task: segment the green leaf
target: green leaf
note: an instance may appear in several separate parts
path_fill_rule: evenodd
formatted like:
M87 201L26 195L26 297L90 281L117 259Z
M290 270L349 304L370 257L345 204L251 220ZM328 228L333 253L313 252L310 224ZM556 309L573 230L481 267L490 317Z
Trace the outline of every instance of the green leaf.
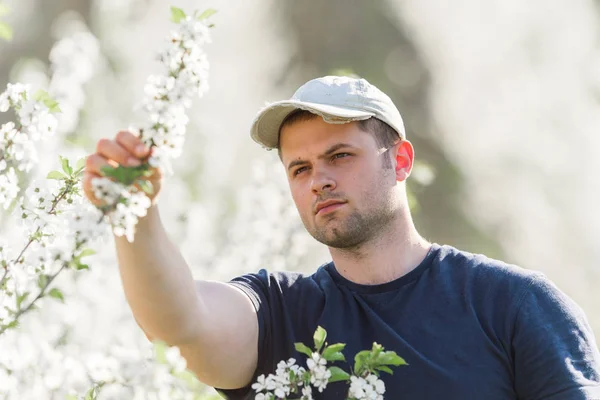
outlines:
M0 4L0 17L2 17L6 15L10 12L10 8L8 5L1 3Z
M93 387L86 393L85 400L96 400L97 398L98 390L97 392L97 387Z
M173 375L185 382L188 387L189 388L193 388L198 385L199 382L195 374L189 370L186 369L186 370L178 372Z
M180 23L181 20L186 18L187 16L183 10L179 8L172 6L171 9L171 20L175 23Z
M339 361L346 361L344 354L340 352L334 352L336 353L329 354L325 359L330 362Z
M69 178L59 171L53 171L49 172L46 178L48 179L63 180L67 180L65 179Z
M137 182L136 182L138 185L146 194L151 195L155 192L154 191L152 183L146 180L137 180Z
M30 293L29 292L25 292L22 294L17 296L16 301L17 309L21 309L21 305L26 299Z
M49 99L43 103L48 107L50 113L61 113L62 111L59 106L58 102L52 99Z
M212 16L213 15L217 12L215 9L207 9L201 14L196 18L201 21L206 19Z
M43 101L51 96L45 91L41 89L40 89L36 91L33 96L33 100L38 101Z
M78 400L77 396L72 394L68 394L70 395L66 395L65 400Z
M164 364L167 362L166 353L168 347L166 343L159 340L157 340L153 342L154 346L155 358L158 362Z
M146 165L142 165L138 167L127 167L119 166L115 168L108 166L103 167L101 170L106 177L114 177L117 181L126 185L132 185L139 177L144 176L144 173L150 168Z
M320 326L318 326L315 332L313 337L316 351L319 353L325 341L327 334L325 329Z
M89 270L89 265L81 263L77 263L75 266L75 269L79 271L80 270Z
M18 327L19 325L19 321L17 320L12 320L7 326L6 324L6 329L14 329Z
M344 355L340 352L344 349L345 345L345 344L341 343L337 343L326 347L323 352L322 355L327 361L345 361Z
M13 31L11 27L7 24L3 22L0 22L0 39L3 39L8 41L12 40L13 36Z
M393 372L389 367L385 366L380 366L375 368L376 370L385 372L389 374L393 374Z
M49 296L53 298L57 299L64 303L64 296L62 292L57 288L52 288L48 293Z
M111 177L114 175L117 168L114 168L110 166L105 166L101 168L100 167L100 171L103 177Z
M404 365L408 365L404 359L400 357L393 351L388 351L379 355L379 356L376 360L377 363L383 365L391 365L395 366Z
M92 249L88 248L85 248L79 253L78 257L79 259L83 257L92 255L96 254L96 251Z
M302 343L295 343L295 348L297 351L310 357L312 356L312 350L308 347Z
M328 383L332 383L340 381L347 381L350 379L350 375L345 371L338 367L333 367L328 368L328 369L331 373L331 377L329 378Z
M85 166L86 161L87 157L79 158L76 164L76 168L75 166L76 171L78 171L82 170Z
M34 94L33 99L35 100L43 103L49 110L52 113L61 111L56 100L52 99L46 91L40 89Z
M369 350L365 350L361 351L355 355L355 360L354 373L359 376L362 372L362 370L368 359L371 353Z
M69 176L72 175L73 171L71 165L70 167L69 161L68 159L61 156L59 156L61 161L63 171Z
M40 289L44 289L47 285L48 283L48 275L43 274L38 277L38 286Z

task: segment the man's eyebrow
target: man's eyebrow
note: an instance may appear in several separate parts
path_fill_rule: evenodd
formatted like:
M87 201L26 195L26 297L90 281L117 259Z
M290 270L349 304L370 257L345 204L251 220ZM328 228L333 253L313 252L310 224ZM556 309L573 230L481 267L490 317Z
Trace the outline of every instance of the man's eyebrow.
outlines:
M345 148L354 148L354 146L350 144L344 143L337 143L328 148L323 154L318 157L320 160L329 156L340 149ZM308 162L307 161L299 159L298 160L294 160L289 163L287 169L289 170L294 167L300 165L306 164Z

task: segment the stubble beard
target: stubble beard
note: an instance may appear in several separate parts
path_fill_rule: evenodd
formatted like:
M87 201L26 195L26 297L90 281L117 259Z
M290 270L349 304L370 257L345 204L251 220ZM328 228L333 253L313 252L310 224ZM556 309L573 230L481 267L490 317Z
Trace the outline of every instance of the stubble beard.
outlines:
M357 250L365 243L384 233L398 215L398 206L392 197L378 196L373 194L382 194L386 191L384 183L388 177L393 177L394 169L383 166L381 180L367 193L363 193L362 204L370 204L369 208L365 212L361 212L355 208L347 216L343 216L343 209L321 217L315 216L311 229L305 221L305 226L309 232L315 239L331 248L350 250ZM317 218L323 219L319 225Z
M343 249L352 249L360 247L362 244L370 240L382 232L385 228L393 220L394 212L388 204L387 206L374 209L370 209L368 213L361 213L357 210L352 211L348 216L341 216L335 211L328 215L321 217L323 220L318 226L315 220L314 228L309 230L309 233L318 241L332 248Z

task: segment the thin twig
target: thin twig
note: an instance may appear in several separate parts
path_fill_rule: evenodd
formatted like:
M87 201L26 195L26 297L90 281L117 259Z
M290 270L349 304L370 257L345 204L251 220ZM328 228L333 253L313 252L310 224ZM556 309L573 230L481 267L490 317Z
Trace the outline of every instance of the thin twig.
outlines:
M46 290L62 270L66 267L68 263L64 262L60 269L53 275L49 276L48 280L35 299L31 301L29 305L25 308L18 311L15 315L12 321L7 325L1 328L0 329L0 336L7 330L9 325L17 321L24 314L31 310L35 302L44 296Z

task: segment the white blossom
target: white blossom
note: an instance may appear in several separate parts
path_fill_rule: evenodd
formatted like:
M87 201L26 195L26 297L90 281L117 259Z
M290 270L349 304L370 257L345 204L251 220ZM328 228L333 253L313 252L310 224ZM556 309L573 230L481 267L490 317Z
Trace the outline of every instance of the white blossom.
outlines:
M0 96L0 112L6 112L10 106L18 105L29 97L30 89L30 85L26 84L16 83L8 83L5 91Z
M383 400L383 395L385 392L385 386L383 381L379 379L376 375L371 374L364 378L355 376L351 376L351 380L349 392L350 397L360 400Z
M166 360L168 364L174 371L179 372L185 370L187 364L185 359L181 356L179 347L174 346L170 348L165 352Z
M327 387L328 380L331 376L331 372L326 367L327 362L318 352L313 352L311 357L307 361L307 365L311 373L311 383L321 392Z
M25 192L24 201L27 206L32 209L37 209L42 211L49 212L51 208L53 200L54 200L57 193L58 186L54 180L44 180L42 181L34 181L28 187Z
M94 178L91 182L95 197L99 200L103 201L107 203L115 203L126 191L126 187L120 183L111 181L110 179Z
M311 400L313 399L312 394L312 390L311 386L306 386L302 388L302 396L301 400Z
M17 196L19 191L18 180L15 172L13 168L9 168L6 173L0 174L0 205L2 205L5 210L11 205L13 201Z
M140 139L148 145L152 144L154 150L148 160L149 165L155 168L160 168L169 175L173 172L170 160L181 156L187 124L189 120L185 110L191 106L193 96L202 95L208 88L207 80L209 67L206 55L201 46L210 41L209 29L206 23L188 16L177 25L177 30L171 33L167 40L165 49L159 53L158 57L164 68L161 74L152 75L148 77L144 90L146 96L141 103L141 108L146 114L146 121L140 129L135 129L139 134ZM110 218L114 233L119 236L125 235L129 241L132 241L138 219L146 214L145 209L150 208L151 202L143 200L137 196L137 188L121 188L109 182L109 178L97 178L94 184L94 192L102 196L95 196L112 206ZM123 191L131 193L126 196Z

